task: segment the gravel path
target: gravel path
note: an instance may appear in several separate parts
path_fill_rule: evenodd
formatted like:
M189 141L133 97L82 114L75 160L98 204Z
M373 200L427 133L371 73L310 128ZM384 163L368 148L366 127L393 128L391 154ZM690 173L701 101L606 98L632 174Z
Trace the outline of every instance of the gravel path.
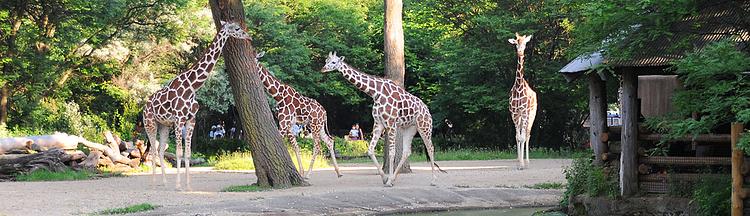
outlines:
M87 214L110 208L123 207L144 202L162 206L156 210L142 213L146 215L246 215L250 214L293 215L301 214L354 215L380 214L406 211L469 208L553 205L560 199L561 190L541 190L527 189L522 186L548 182L564 182L562 169L570 164L570 160L549 159L545 160L532 160L532 166L525 170L516 170L514 160L473 161L438 161L448 174L438 174L438 186L429 186L430 174L428 163L412 163L415 173L400 175L393 188L385 188L371 164L341 164L343 178L336 178L332 169L315 170L310 180L311 186L261 192L237 193L217 192L228 186L250 184L256 181L253 172L224 172L214 171L209 168L199 168L193 172L193 192L173 191L174 175L168 175L169 186L152 186L150 175L137 175L125 177L82 181L52 182L12 182L0 183L0 215L66 215Z

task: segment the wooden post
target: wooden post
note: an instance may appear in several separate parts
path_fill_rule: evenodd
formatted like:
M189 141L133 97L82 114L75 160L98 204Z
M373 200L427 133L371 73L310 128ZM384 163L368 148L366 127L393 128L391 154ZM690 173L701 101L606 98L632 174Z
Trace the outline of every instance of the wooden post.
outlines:
M604 153L608 152L607 147L607 142L602 139L602 137L607 130L607 118L606 93L605 82L595 73L589 74L589 91L590 129L590 144L595 156L594 164L599 165L603 164L603 160L602 157Z
M637 96L638 81L637 74L633 71L626 71L622 73L622 95L621 108L623 123L622 127L621 140L620 178L620 185L621 195L626 197L635 195L638 191L638 163L637 159L638 139L638 108Z
M731 137L732 159L732 195L731 199L732 205L731 216L739 216L743 215L743 200L746 195L743 186L742 165L743 167L744 155L742 150L737 149L737 143L740 135L743 130L743 125L740 123L733 123L731 127Z

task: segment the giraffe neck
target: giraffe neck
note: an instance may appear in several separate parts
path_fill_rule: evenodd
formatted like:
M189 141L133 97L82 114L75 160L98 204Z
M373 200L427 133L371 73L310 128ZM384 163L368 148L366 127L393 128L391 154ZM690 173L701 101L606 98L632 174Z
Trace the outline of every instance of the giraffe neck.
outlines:
M375 77L371 75L360 72L354 68L347 64L342 62L342 66L338 70L343 74L344 78L357 87L361 91L365 93L374 98L381 92L377 87L385 84L388 80L381 78Z
M178 75L172 82L183 82L179 85L187 86L186 90L194 93L196 91L204 84L218 59L229 36L226 31L222 30L215 37L210 45L204 53L202 57L190 67L190 69ZM169 86L173 86L171 82Z
M523 53L519 53L518 56L517 66L515 84L521 84L526 83L525 79L524 78L524 67L525 57Z
M266 90L276 101L281 101L279 100L284 99L281 96L280 88L283 84L277 79L272 75L270 73L267 68L263 67L260 63L261 62L257 62L257 66L259 75L259 77L264 86Z

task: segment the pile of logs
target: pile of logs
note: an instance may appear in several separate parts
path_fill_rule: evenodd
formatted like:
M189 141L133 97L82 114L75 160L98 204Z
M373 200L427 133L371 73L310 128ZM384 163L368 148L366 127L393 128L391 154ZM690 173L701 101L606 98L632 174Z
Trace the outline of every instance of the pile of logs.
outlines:
M11 179L17 174L31 172L38 169L45 169L53 171L61 171L67 169L79 170L83 169L96 170L103 167L113 171L128 171L139 166L145 154L146 145L140 139L134 143L123 141L117 136L108 131L103 134L107 144L94 143L78 136L61 133L55 133L51 135L47 135L24 137L0 138L0 179ZM83 148L78 148L79 144L83 144ZM83 150L89 150L86 154Z

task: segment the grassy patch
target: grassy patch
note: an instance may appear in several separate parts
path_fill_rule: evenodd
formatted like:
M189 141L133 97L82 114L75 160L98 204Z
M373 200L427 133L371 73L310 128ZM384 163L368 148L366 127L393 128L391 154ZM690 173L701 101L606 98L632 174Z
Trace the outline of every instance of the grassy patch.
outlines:
M222 189L221 192L255 192L269 190L269 188L261 187L260 187L256 185L239 185L235 186L232 186Z
M213 165L215 169L226 170L254 170L255 168L252 160L252 156L250 152L233 152L235 153L222 154L217 157L208 161ZM326 168L330 167L326 158L321 154L319 154L312 168ZM303 165L307 170L307 168L312 157L312 153L304 149L300 151L300 155ZM295 166L299 168L294 151L289 150L293 162Z
M100 212L98 213L101 214L109 215L118 214L126 214L140 212L148 211L153 210L159 207L160 206L150 204L148 203L143 203L139 204L133 205L127 207L119 208L107 209Z
M84 170L77 171L70 169L60 172L55 172L44 169L39 169L32 172L18 175L16 177L16 181L61 181L82 180L86 180L90 179L96 175L96 173L90 171Z
M510 159L517 159L517 154L515 150L447 150L443 151L435 151L435 161L464 160L487 160ZM556 150L545 148L534 148L530 150L529 157L532 159L542 159L565 158L571 158L575 152L570 150ZM340 160L339 163L368 163L372 161L368 157L359 157L346 160ZM427 161L426 154L419 152L413 152L409 159L410 161L419 162ZM382 156L378 156L380 159Z
M540 183L532 185L525 186L526 188L537 189L561 189L565 188L565 187L563 183L555 182L547 182L545 183Z

